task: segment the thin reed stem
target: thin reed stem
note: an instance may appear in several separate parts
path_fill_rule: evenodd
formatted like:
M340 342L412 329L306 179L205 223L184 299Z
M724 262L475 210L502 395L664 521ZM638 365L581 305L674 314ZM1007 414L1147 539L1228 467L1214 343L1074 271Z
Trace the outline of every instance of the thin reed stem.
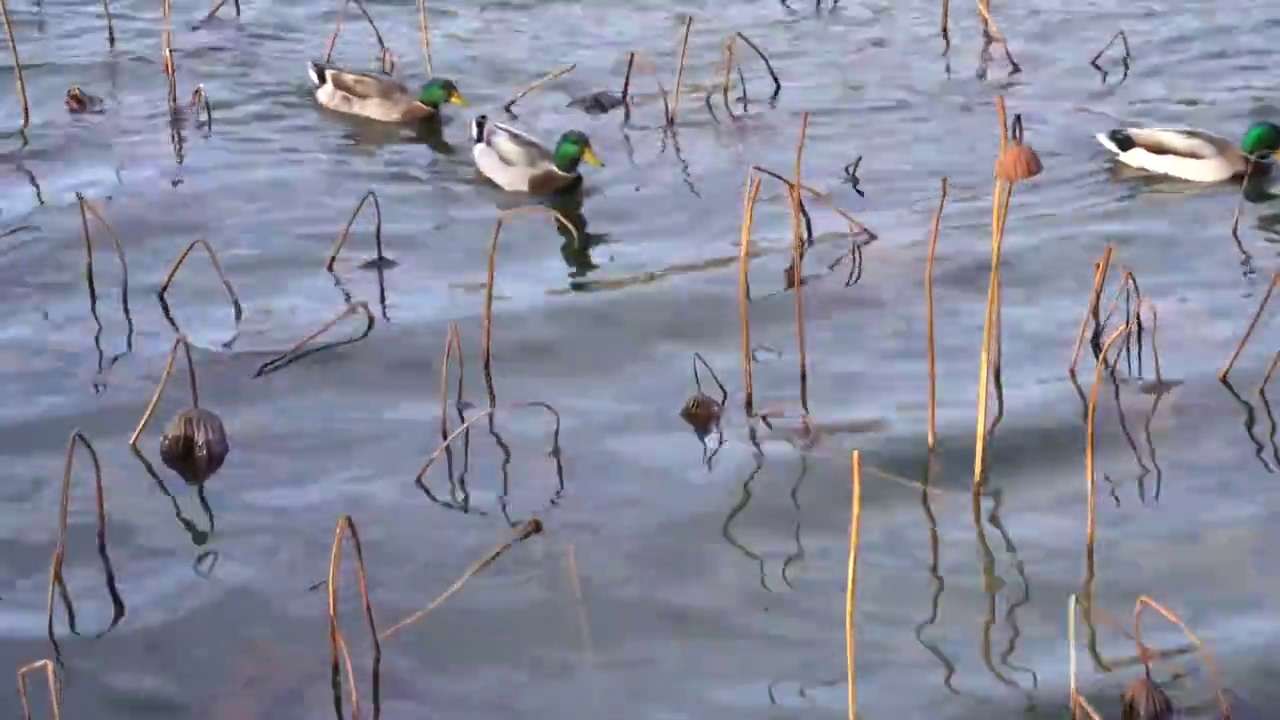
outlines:
M2 17L13 61L17 88L21 104L22 118L21 130L26 130L30 124L30 115L28 98L26 89L24 73L10 15L5 0L0 0L0 17Z
M133 448L137 448L138 440L151 420L162 397L176 360L179 348L183 349L188 370L190 388L193 408L199 408L199 398L197 381L189 344L184 336L178 336L172 345L165 368L148 404L128 443Z
M382 233L383 222L380 201L375 191L369 190L360 200L342 230L337 237L327 257L325 270L332 272L335 263L349 237L353 225L366 203L371 200L375 217L374 238L376 255L375 262L382 264L386 259L383 248Z
M1094 381L1086 411L1086 442L1085 465L1087 494L1086 553L1092 559L1095 543L1096 494L1095 449L1097 407L1103 372L1108 366L1107 357L1112 344L1121 337L1127 335L1132 325L1127 322L1115 330L1107 339L1103 345L1101 354L1096 364Z
M681 88L687 51L694 16L690 15L686 20L683 35L673 90L673 98L666 119L667 127L674 126L681 96Z
M1090 317L1098 317L1099 305L1109 268L1114 252L1114 248L1108 244L1104 249L1101 257L1096 265L1095 276L1090 296L1090 300L1083 317L1068 369L1069 373L1074 373L1077 367L1080 351L1087 333L1087 328Z
M348 305L334 317L319 328L296 343L283 353L269 360L258 367L253 376L258 377L277 371L303 358L325 349L329 349L358 342L368 336L376 325L375 317L365 302L359 301ZM300 352L302 348L331 329L344 319L354 314L363 314L367 323L360 334L345 340L328 343Z
M1249 324L1227 363L1219 374L1218 378L1220 382L1226 382L1230 372L1234 366L1256 328L1275 289L1280 282L1280 271L1274 272L1262 299Z
M948 178L942 177L939 203L933 216L929 241L925 278L927 354L928 379L927 440L929 450L933 451L936 446L936 389L937 383L933 280L933 274L937 244L942 214L944 209L948 191Z
M571 72L576 68L576 64L570 64L550 72L535 81L518 92L506 102L503 106L504 111L510 113L515 104L531 93L548 83Z
M243 317L243 309L237 294L226 274L215 250L204 238L198 238L190 243L176 259L170 269L157 293L161 303L167 307L167 293L175 279L178 272L194 249L199 246L205 250L211 261L214 271L221 282L233 306L234 322L237 329Z
M1211 653L1207 647L1189 627L1175 614L1150 597L1145 595L1136 598L1133 619L1133 635L1139 656L1146 657L1146 648L1141 639L1141 614L1144 608L1149 607L1160 614L1173 624L1180 628L1189 640L1199 649L1207 667L1214 686L1220 708L1220 717L1226 719L1231 717L1230 706L1224 691L1224 687Z
M61 689L54 662L48 659L43 659L21 666L17 672L17 683L24 720L32 720L28 699L26 677L26 673L40 670L44 671L51 704L51 710L54 720L61 720Z
M848 705L848 720L857 720L857 709L855 619L858 551L860 534L861 494L862 479L860 451L854 450L851 455L852 473L852 490L850 531L846 593L846 646Z
M802 264L805 254L805 239L801 233L800 212L800 187L802 183L801 170L803 151L806 139L809 113L805 111L801 116L800 131L796 149L794 171L794 183L790 189L792 229L792 265L794 293L794 305L799 363L799 378L801 406L806 416L809 415L808 392L807 356L804 317Z
M342 540L345 535L349 536L355 551L358 588L374 651L372 671L372 701L375 719L380 713L380 668L382 651L371 602L368 591L366 569L362 547L356 525L350 515L343 515L337 522L331 549L327 586L328 594L329 635L331 647L331 672L335 695L335 707L338 717L342 719L341 702L341 675L339 664L339 656L343 658L350 687L352 716L353 720L360 720L359 688L352 671L352 664L346 641L338 619L338 605L339 575L342 559Z
M427 77L432 77L433 73L432 60L430 46L430 31L426 4L426 0L417 0L417 7L419 18L419 24L421 44Z
M748 174L748 187L744 197L744 211L740 234L739 263L739 307L744 379L744 413L747 418L753 417L753 362L752 358L749 310L750 298L749 272L751 237L755 205L761 189L762 179L754 176L749 169Z

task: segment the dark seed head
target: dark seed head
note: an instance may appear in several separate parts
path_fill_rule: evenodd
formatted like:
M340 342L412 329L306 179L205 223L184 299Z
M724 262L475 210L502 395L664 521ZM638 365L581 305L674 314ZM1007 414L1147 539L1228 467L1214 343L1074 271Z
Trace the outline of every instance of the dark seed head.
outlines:
M207 410L197 408L182 411L166 428L161 438L160 455L163 463L190 484L197 485L203 483L220 469L229 452L229 442L222 422L217 415Z
M719 422L722 410L720 403L706 394L698 392L685 403L680 412L680 417L692 427L700 440L705 439Z
M1127 687L1122 696L1122 720L1170 720L1173 716L1173 705L1167 694L1147 676L1136 680Z

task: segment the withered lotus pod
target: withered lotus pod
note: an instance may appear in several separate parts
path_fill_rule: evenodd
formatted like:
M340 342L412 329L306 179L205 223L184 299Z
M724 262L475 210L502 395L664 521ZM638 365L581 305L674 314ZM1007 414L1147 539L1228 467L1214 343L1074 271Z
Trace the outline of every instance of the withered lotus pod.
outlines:
M229 452L229 442L221 419L211 411L195 407L179 413L166 428L161 438L160 455L163 463L190 484L197 485L203 483L221 468Z
M1166 693L1148 677L1143 677L1136 680L1127 687L1122 696L1122 720L1171 720L1174 714L1172 702Z
M714 428L720 420L722 409L720 403L706 394L698 392L685 403L680 412L680 417L693 428L699 439L704 439Z
M1015 143L1009 145L1005 151L999 158L996 164L996 175L1003 181L1010 184L1023 181L1036 176L1042 172L1043 167L1037 153L1029 146Z
M69 112L76 114L101 111L102 106L102 99L85 92L78 86L71 86L66 93L65 104Z

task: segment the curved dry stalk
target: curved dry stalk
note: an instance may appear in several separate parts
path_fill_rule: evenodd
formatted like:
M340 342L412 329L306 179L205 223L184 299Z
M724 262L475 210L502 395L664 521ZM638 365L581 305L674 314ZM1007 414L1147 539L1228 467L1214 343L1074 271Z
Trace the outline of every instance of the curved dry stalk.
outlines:
M933 281L933 271L940 224L948 192L948 178L944 177L941 181L941 192L938 206L933 216L930 234L925 275L927 361L928 374L927 441L929 450L933 451L936 445L936 362Z
M734 50L737 39L736 35L730 35L725 40L722 52L723 64L723 75L718 87L721 94L723 106L730 119L736 120L736 116L731 107L728 95L732 82L731 75L735 65L735 57ZM713 85L708 88L704 98L704 103L714 120L718 123L712 104L712 95L717 89L717 85Z
M1277 351L1272 360L1268 366L1263 378L1258 387L1257 393L1261 396L1264 392L1266 387L1280 365L1280 351Z
M986 440L989 432L987 425L988 395L991 382L992 356L998 342L996 332L999 320L999 287L1000 255L1004 225L1000 212L1002 197L1006 209L1013 189L997 178L994 185L991 265L982 346L980 353L980 379L978 388L977 425L975 444L973 485L977 489L983 482Z
M1096 480L1095 467L1095 440L1096 418L1099 390L1102 384L1102 374L1104 369L1108 367L1107 358L1111 345L1124 334L1126 337L1131 327L1130 323L1126 322L1110 335L1102 347L1102 351L1097 361L1094 382L1086 411L1086 479L1088 496L1087 507L1086 545L1088 555L1092 558L1095 535L1095 512L1096 508L1095 495Z
M1091 58L1090 63L1094 68L1100 72L1104 72L1098 64L1098 62L1106 51L1115 43L1118 38L1121 42L1124 55L1122 61L1126 65L1132 57L1126 33L1121 29L1114 33L1105 45Z
M61 720L61 709L60 700L61 690L53 660L43 659L22 666L17 672L17 682L24 720L31 720L32 716L29 707L26 679L26 674L40 669L44 670L50 698L52 712L54 720Z
M149 423L160 401L175 363L179 346L184 350L189 377L193 408L199 408L199 399L197 382L189 344L185 337L179 336L175 340L168 357L167 363L159 382L145 411L129 441L129 445L136 450L139 438Z
M749 311L750 299L749 271L751 236L754 214L754 208L761 189L762 178L753 175L749 168L748 175L748 187L744 197L744 211L740 234L739 263L739 304L744 376L744 413L747 418L753 417L753 362L752 358Z
M243 317L242 305L234 288L227 277L216 252L210 244L204 238L198 238L189 244L177 258L169 271L158 292L158 296L162 304L168 306L166 295L178 272L194 249L199 246L205 250L211 261L214 270L222 284L233 306L234 320L237 329Z
M774 89L770 97L771 101L776 99L780 94L782 87L780 80L769 59L759 46L748 37L741 32L736 32L735 35L746 43L756 54L763 62L770 77L774 85Z
M26 130L30 124L30 113L23 68L10 17L5 0L0 0L0 13L2 17L14 65L16 84L21 103L22 117L21 129Z
M1275 271L1260 303L1247 328L1228 361L1218 376L1219 382L1226 382L1230 372L1256 328L1275 289L1280 282L1280 271Z
M376 255L375 262L380 264L387 259L383 251L382 232L383 221L379 198L374 190L368 190L358 203L344 227L337 237L327 257L325 270L332 272L335 263L347 241L352 228L366 202L371 199L375 217L374 238Z
M315 331L296 343L282 354L262 364L254 373L255 378L280 370L308 356L326 349L330 349L358 342L368 336L375 326L375 317L365 302L361 301L348 305L332 319L328 321ZM355 337L340 341L334 341L300 352L301 348L331 329L347 317L360 313L366 317L366 325L363 331Z
M373 646L374 656L372 674L372 701L375 718L380 714L380 667L382 652L367 585L367 578L362 548L357 528L351 515L344 515L337 521L331 551L327 587L332 680L335 693L335 709L341 719L341 673L338 662L341 655L345 665L350 686L352 715L353 720L359 720L360 715L358 686L352 673L352 665L345 638L338 620L338 595L339 575L342 558L342 540L344 535L349 535L356 554L358 587Z
M1077 367L1080 351L1087 333L1088 322L1091 316L1097 322L1099 306L1108 271L1114 251L1113 246L1107 245L1096 265L1094 281L1090 296L1090 302L1082 319L1077 339L1073 351L1068 373L1074 373Z
M426 75L430 78L433 74L432 62L430 48L430 31L427 14L426 4L426 0L417 0L417 8L419 16L419 25L422 50L425 64Z
M1158 321L1158 314L1156 305L1148 299L1143 298L1139 300L1138 306L1135 311L1135 317L1140 321L1142 308L1146 307L1151 318L1151 345L1154 362L1155 377L1157 386L1163 386L1163 379L1157 341Z
M538 213L549 214L571 232L576 246L581 246L581 239L578 229L561 213L549 207L538 205L528 205L505 210L499 213L491 240L488 258L485 299L482 320L482 343L481 347L482 365L489 397L489 404L491 408L497 403L492 381L491 358L492 309L499 239L505 221L519 214Z
M848 701L848 720L857 720L857 701L855 651L855 619L858 548L860 536L861 488L861 464L860 451L856 450L851 454L852 474L852 490L850 531L846 594L846 646Z
M550 72L545 75L518 92L503 105L504 111L510 113L513 106L528 95L548 83L563 76L576 69L576 63L574 63Z
M499 408L494 406L481 411L469 418L457 428L448 434L423 464L415 477L414 482L420 484L433 464L455 439L481 419L492 416ZM508 407L519 409L528 408L536 408L544 410L553 417L553 437L557 438L557 445L560 431L561 419L559 413L547 403L539 401L529 401L512 404Z
M421 619L438 607L461 588L470 578L490 565L514 545L542 532L543 528L540 520L534 518L525 522L515 529L513 536L498 545L466 570L458 580L426 607L408 616L381 634L378 639L385 639L407 626Z
M989 0L977 0L977 6L988 42L993 41L999 43L1004 51L1010 67L1010 74L1016 74L1021 72L1021 68L1014 58L1009 47L1006 37L1002 34L991 15L989 7Z
M73 430L69 438L65 458L58 518L58 541L51 561L47 600L47 635L57 655L61 653L54 635L54 609L55 591L61 596L70 629L75 634L75 617L70 595L63 577L63 565L66 551L71 479L74 466L76 443L80 444L88 453L93 465L97 531L96 536L98 553L102 562L106 584L113 606L113 617L109 626L99 636L113 629L125 617L126 609L115 583L115 573L110 559L106 531L105 499L101 465L98 454L86 436L78 430Z
M325 63L331 62L338 37L343 28L347 7L354 1L371 28L373 32L380 51L385 53L388 49L381 33L362 0L343 0L336 23L328 44L324 58Z
M659 76L652 61L645 55L634 51L629 54L628 67L628 74L624 81L624 124L629 120L630 98L629 82L636 59L643 61L638 66L640 70L653 78L663 105L663 114L664 120L670 116L670 103L668 93Z
M665 119L668 127L674 126L681 96L681 88L689 39L693 22L693 16L689 15L686 20L673 90L673 97Z
M850 235L860 233L865 234L869 242L878 239L878 235L847 212L837 206L831 196L810 186L801 184L800 189L823 202L834 212L847 222L850 228ZM751 165L752 171L764 174L785 184L789 190L794 189L793 182L781 174L759 165Z
M114 251L121 266L123 276L122 285L123 291L127 296L128 280L128 267L125 252L118 236L99 210L94 204L84 198L83 194L77 192L76 197L80 210L82 222L82 232L88 251L92 251L91 234L88 227L87 214L91 214L105 230L112 242ZM92 274L92 256L90 255L87 261Z
M1199 649L1208 669L1211 680L1214 684L1222 718L1231 718L1230 706L1226 697L1223 684L1211 654L1207 647L1178 616L1147 595L1136 598L1133 617L1133 635L1139 656L1145 658L1148 651L1141 638L1141 614L1144 607L1150 607L1182 630L1189 640Z

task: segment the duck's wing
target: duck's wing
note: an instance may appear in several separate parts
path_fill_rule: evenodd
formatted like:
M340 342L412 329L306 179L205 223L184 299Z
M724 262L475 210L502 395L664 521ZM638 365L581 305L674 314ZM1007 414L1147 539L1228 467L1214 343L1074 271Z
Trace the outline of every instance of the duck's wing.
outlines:
M1202 130L1191 128L1126 128L1123 132L1138 146L1150 153L1161 155L1169 155L1191 159L1211 159L1231 156L1237 152L1235 146L1227 139Z
M544 146L531 136L507 125L491 121L485 124L484 137L484 144L492 148L498 158L509 165L526 167L543 165L551 163L553 159L552 153Z
M330 65L316 64L316 69L323 74L322 79L339 91L358 98L391 100L404 98L411 95L407 87L387 74L362 72Z
M1096 136L1099 142L1117 155L1117 159L1124 164L1141 169L1197 182L1220 182L1244 172L1246 167L1244 157L1228 139L1201 130L1190 128L1118 128Z

